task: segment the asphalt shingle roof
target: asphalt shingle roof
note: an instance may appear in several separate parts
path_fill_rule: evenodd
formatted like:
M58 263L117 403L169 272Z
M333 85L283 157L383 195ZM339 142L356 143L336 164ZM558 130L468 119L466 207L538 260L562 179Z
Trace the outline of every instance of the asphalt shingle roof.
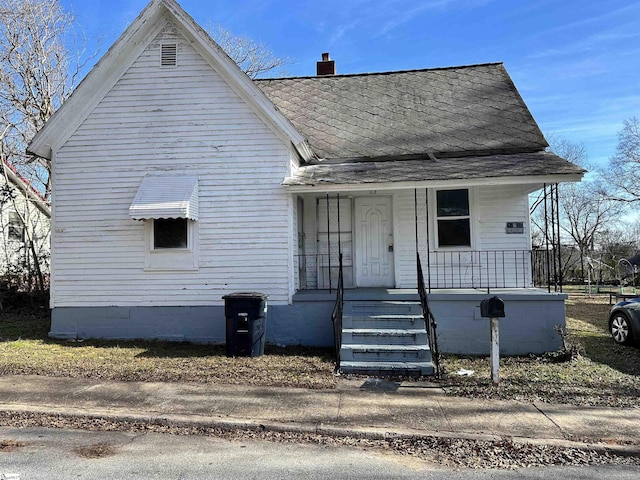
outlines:
M435 159L427 158L412 160L378 161L366 161L337 164L326 163L301 167L294 176L287 178L283 184L287 186L307 186L337 184L357 184L397 182L412 182L469 179L478 179L495 177L530 176L556 174L578 175L584 173L583 169L549 152L535 152L529 153L458 157Z
M502 64L482 64L468 66L398 72L259 80L257 84L267 96L308 140L317 156L322 159L373 159L423 156L431 152L437 157L445 157L541 151L548 145Z

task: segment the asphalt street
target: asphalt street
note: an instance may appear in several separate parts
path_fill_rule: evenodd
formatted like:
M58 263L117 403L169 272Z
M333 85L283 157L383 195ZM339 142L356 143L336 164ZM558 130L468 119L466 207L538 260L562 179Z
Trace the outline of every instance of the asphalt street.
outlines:
M609 466L551 467L510 470L483 470L449 469L421 460L371 449L257 441L229 441L213 437L158 434L136 434L120 432L92 432L76 430L33 428L0 428L0 475L2 479L191 479L215 478L220 479L272 479L295 478L324 479L504 479L595 480L606 479L634 480L640 477L640 467Z

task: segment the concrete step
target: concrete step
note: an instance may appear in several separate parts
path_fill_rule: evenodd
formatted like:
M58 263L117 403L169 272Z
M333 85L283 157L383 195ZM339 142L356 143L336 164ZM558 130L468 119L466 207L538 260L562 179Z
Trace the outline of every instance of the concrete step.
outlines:
M420 315L422 312L420 302L410 301L365 301L361 300L357 301L345 301L343 307L343 314L357 316L382 315Z
M434 366L430 361L416 362L396 362L374 361L342 361L340 371L343 373L348 373L370 375L403 375L410 376L433 375L434 371Z
M379 328L402 329L425 329L425 323L422 314L394 314L372 315L347 315L343 316L343 328Z
M369 328L365 329L359 328L355 329L349 328L343 328L342 333L342 344L349 344L387 345L428 345L427 332L423 329L401 329Z
M341 361L347 361L398 362L402 363L431 361L431 353L428 345L379 345L353 344L343 345L341 351Z

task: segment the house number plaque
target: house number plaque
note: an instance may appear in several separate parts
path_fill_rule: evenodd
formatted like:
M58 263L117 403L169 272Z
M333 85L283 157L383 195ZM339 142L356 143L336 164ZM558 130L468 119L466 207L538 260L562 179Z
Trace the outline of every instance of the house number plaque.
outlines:
M524 232L524 223L522 222L506 222L506 233L509 234L523 234Z

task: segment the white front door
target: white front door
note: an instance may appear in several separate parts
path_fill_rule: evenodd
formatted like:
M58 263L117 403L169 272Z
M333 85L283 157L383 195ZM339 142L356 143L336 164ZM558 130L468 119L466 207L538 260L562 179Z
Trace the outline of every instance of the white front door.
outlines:
M355 197L356 251L356 286L361 287L394 287L392 218L391 197Z

